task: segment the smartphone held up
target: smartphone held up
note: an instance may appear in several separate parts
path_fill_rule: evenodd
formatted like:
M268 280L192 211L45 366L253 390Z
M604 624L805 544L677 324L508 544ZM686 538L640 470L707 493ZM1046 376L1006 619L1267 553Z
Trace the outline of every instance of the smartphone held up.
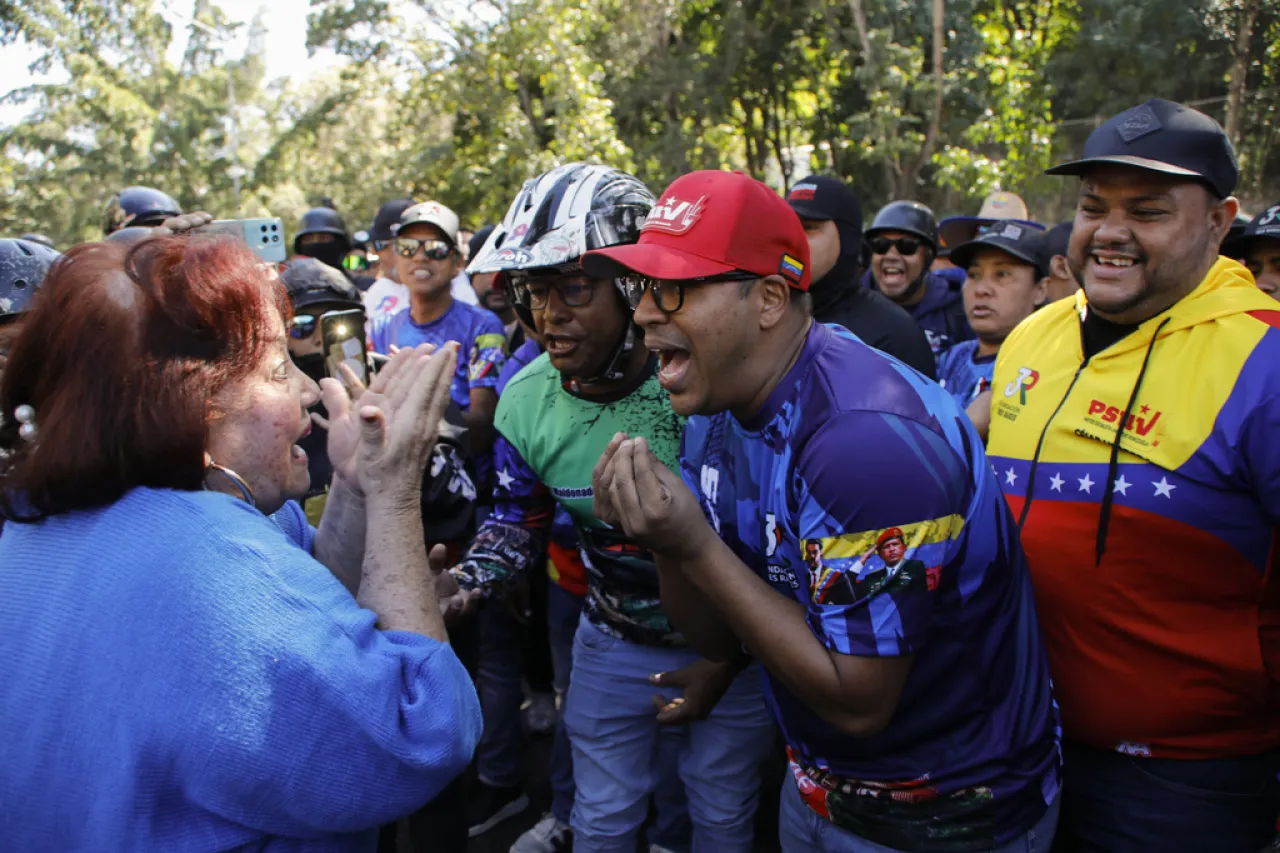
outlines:
M257 254L262 261L282 265L287 259L287 248L282 220L276 217L268 218L215 220L196 229L201 233L214 234L227 234L243 241Z
M365 332L365 315L361 309L326 312L320 318L323 349L328 375L340 379L339 366L345 363L365 385L369 383L368 348Z

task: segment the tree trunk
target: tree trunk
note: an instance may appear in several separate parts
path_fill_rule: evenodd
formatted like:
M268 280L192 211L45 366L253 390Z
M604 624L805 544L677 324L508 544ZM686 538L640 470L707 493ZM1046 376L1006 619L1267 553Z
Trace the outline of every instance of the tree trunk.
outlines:
M920 172L930 161L940 134L944 95L944 84L943 61L945 30L944 25L945 0L932 0L932 51L934 94L932 113L923 144L918 156L909 162L902 180L902 189L907 197L913 197L918 186Z
M1238 149L1240 142L1240 115L1246 88L1252 29L1261 5L1261 0L1244 0L1239 16L1230 74L1230 85L1225 130L1232 144Z
M873 62L872 49L866 16L861 0L848 0L859 39L863 58L865 62L869 64Z

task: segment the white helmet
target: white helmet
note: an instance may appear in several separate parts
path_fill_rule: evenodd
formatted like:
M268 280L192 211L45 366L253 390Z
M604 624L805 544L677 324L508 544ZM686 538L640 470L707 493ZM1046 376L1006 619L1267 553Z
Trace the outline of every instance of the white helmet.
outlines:
M554 169L526 182L507 212L501 224L497 226L468 266L468 273L504 272L577 265L585 252L604 247L635 242L655 199L651 192L637 178L610 167L580 163L571 163Z

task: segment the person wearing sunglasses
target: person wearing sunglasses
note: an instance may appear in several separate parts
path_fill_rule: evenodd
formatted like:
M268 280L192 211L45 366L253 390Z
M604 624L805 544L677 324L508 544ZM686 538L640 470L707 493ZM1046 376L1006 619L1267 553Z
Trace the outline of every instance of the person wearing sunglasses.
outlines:
M701 171L680 177L667 189L636 244L587 253L583 266L591 276L634 276L631 297L647 346L659 354L659 378L676 412L688 416L678 469L663 461L648 438L616 435L597 464L592 488L595 514L655 554L664 610L698 650L713 660L736 660L748 652L765 668L768 703L785 737L791 773L782 795L778 832L785 851L1021 851L1047 849L1057 818L1059 767L1054 706L1028 571L1007 506L973 428L943 388L837 326L814 323L810 310L809 242L797 214L771 188L740 173Z
M489 311L453 298L452 282L462 269L462 257L457 245L458 216L439 202L429 201L405 208L395 230L394 246L399 280L408 288L409 305L388 316L374 318L369 342L373 351L388 354L392 346L406 348L425 343L441 346L450 341L458 342L461 348L452 388L452 398L463 412L481 482L488 482L488 452L493 440L493 419L497 401L496 387L507 352L505 330L499 318Z
M360 293L341 272L317 259L306 257L296 257L288 263L279 275L290 301L293 316L288 329L287 345L291 359L301 372L317 383L328 375L324 353L320 318L327 312L361 309ZM303 503L305 509L312 499L324 494L330 486L333 470L327 451L327 430L317 425L297 443L307 453L310 485ZM316 403L321 415L328 417L321 403Z
M668 407L657 373L658 366L633 322L626 292L634 286L613 275L586 275L579 261L591 249L631 244L661 215L650 192L637 178L608 167L574 162L528 181L471 266L472 273L497 272L518 314L542 338L546 349L504 387L497 416L495 509L456 571L460 587L499 594L517 577L547 565L543 555L560 507L572 520L586 572L585 602L557 584L549 587L548 608L556 683L564 690L561 747L552 753L553 809L511 849L517 853L548 853L569 848L581 853L635 849L653 794L658 802L656 831L673 825L687 807L694 851L750 852L762 761L773 742L773 724L763 699L758 671L702 659L672 627L659 599L656 569L649 553L593 515L592 469L616 432L646 435L659 455L675 465L684 421ZM486 768L484 741L479 754L481 780L492 785L515 786L519 768ZM518 789L481 791L491 816L480 828L500 819L502 802L518 802ZM686 850L688 839L649 835L651 844ZM672 739L678 741L678 772L668 752ZM491 701L486 708L486 727L493 721Z
M966 320L960 286L930 270L938 248L937 225L932 211L922 204L908 201L896 201L880 209L864 236L871 252L871 264L863 280L865 285L879 291L905 309L925 333L935 359L939 359L951 345L975 337Z

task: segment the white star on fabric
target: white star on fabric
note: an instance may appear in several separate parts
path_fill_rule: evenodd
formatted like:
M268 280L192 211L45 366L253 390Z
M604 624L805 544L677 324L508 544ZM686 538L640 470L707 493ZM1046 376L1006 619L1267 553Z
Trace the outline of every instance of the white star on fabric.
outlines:
M1014 486L1017 478L1017 475L1012 467L1005 472L1006 483L1010 486Z
M505 468L497 472L498 484L500 488L509 490L515 479Z
M1060 492L1062 491L1062 487L1065 481L1060 477L1058 473L1054 473L1050 481L1052 491Z
M1161 481L1153 481L1152 484L1155 488L1155 492L1154 496L1162 496L1171 499L1173 491L1177 486L1168 482L1167 477L1162 477Z
M1128 483L1123 474L1118 479L1114 481L1114 490L1122 495L1127 496L1127 488L1134 484Z
M1083 491L1088 494L1091 494L1091 488L1094 483L1091 479L1090 475L1086 474L1085 478L1078 478L1079 486L1078 491Z

